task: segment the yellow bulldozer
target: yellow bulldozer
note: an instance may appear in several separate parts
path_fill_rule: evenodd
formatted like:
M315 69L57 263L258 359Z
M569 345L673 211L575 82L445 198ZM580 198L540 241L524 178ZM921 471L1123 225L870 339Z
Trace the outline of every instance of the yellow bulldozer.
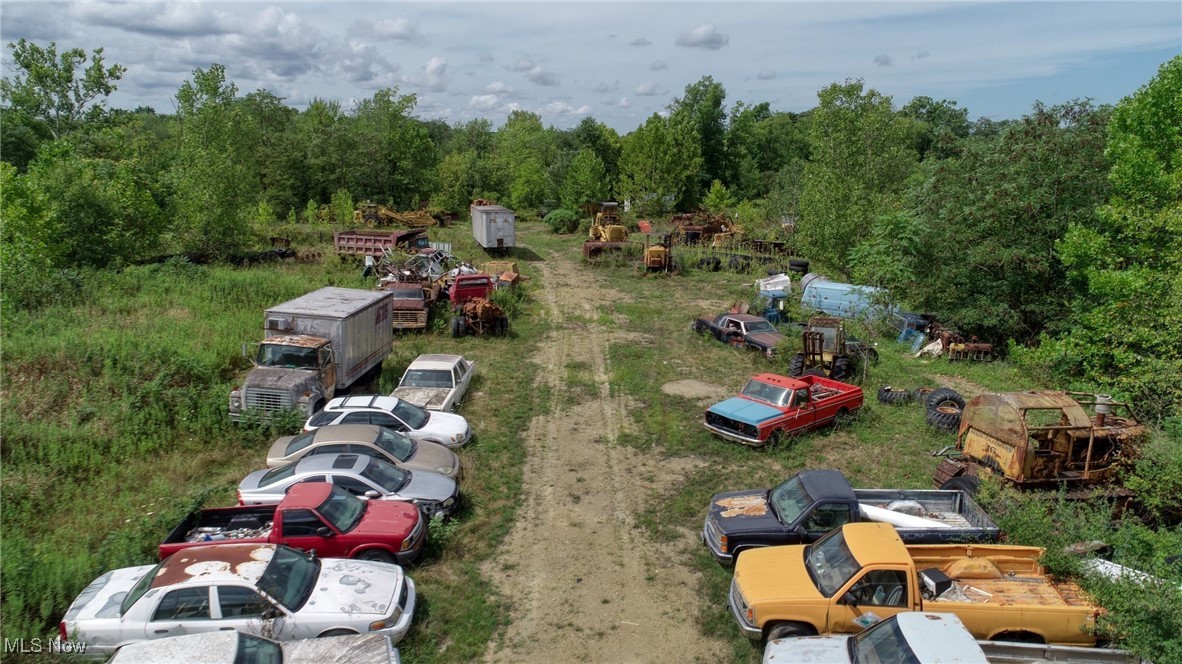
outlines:
M628 243L628 230L622 223L618 211L618 203L612 202L605 202L600 204L600 210L596 213L589 231L589 236L583 247L583 256L589 259L593 259L608 251L621 251Z

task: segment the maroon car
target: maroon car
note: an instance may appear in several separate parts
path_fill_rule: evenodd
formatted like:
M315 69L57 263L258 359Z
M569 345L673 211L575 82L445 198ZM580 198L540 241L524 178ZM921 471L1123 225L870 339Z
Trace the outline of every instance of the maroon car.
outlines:
M768 360L774 356L776 347L785 337L772 324L762 317L746 314L724 313L714 317L698 317L693 324L694 330L699 333L709 333L719 340L737 347L745 347L760 351Z

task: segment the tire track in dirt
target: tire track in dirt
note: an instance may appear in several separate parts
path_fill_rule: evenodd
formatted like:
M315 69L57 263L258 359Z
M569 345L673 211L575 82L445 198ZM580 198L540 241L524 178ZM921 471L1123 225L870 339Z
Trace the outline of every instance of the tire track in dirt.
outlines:
M635 518L656 485L682 480L691 465L619 445L618 436L629 424L628 400L609 392L608 344L627 339L627 334L596 324L600 306L627 298L606 286L584 267L552 253L547 262L540 263L545 299L552 327L535 360L543 366L535 388L545 397L549 411L533 419L525 435L523 497L517 520L498 555L484 570L511 604L511 622L500 640L491 643L485 659L489 662L615 662L716 661L722 658L723 644L702 637L694 618L698 604L696 574L677 563L676 545L654 545L636 530ZM566 380L572 370L589 382L585 389L571 389Z

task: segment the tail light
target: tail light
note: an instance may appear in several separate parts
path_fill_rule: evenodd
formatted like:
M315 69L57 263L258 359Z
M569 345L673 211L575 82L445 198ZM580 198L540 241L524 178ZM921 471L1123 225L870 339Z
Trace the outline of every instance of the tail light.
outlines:
M66 621L62 620L59 624L59 635L62 642L68 641L68 634Z
M237 504L240 506L244 506L245 504L243 499L241 495L241 491L240 490L236 492L237 500Z

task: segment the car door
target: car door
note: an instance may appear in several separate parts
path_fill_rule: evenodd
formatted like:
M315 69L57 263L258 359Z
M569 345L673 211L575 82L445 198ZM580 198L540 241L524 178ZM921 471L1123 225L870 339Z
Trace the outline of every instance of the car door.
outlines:
M790 431L802 431L811 427L816 423L817 409L811 400L811 396L808 388L796 389L793 396L791 414L786 417L786 429Z
M284 544L302 551L314 551L318 557L337 557L339 553L334 545L336 532L318 516L315 512L309 509L285 509L282 515L280 527L280 536ZM325 529L333 535L326 537L320 535L321 529Z
M360 498L366 498L367 492L376 491L381 496L385 494L379 488L352 476L340 475L334 475L332 478L332 483L337 486Z
M159 598L145 626L145 638L156 639L182 635L202 633L216 630L217 626L211 620L211 586L177 588L164 592Z
M867 627L898 613L919 608L918 599L914 597L908 582L908 573L901 569L863 569L832 597L829 609L829 623L831 631L838 633L856 633Z
M233 630L279 640L311 637L316 635L300 633L299 627L286 612L261 595L252 587L233 584L222 584L214 587L215 595L215 611L213 620L218 630L225 631Z
M397 418L390 414L382 412L375 412L371 413L366 413L367 418L363 423L388 427L401 433L406 433L411 430L407 425Z

